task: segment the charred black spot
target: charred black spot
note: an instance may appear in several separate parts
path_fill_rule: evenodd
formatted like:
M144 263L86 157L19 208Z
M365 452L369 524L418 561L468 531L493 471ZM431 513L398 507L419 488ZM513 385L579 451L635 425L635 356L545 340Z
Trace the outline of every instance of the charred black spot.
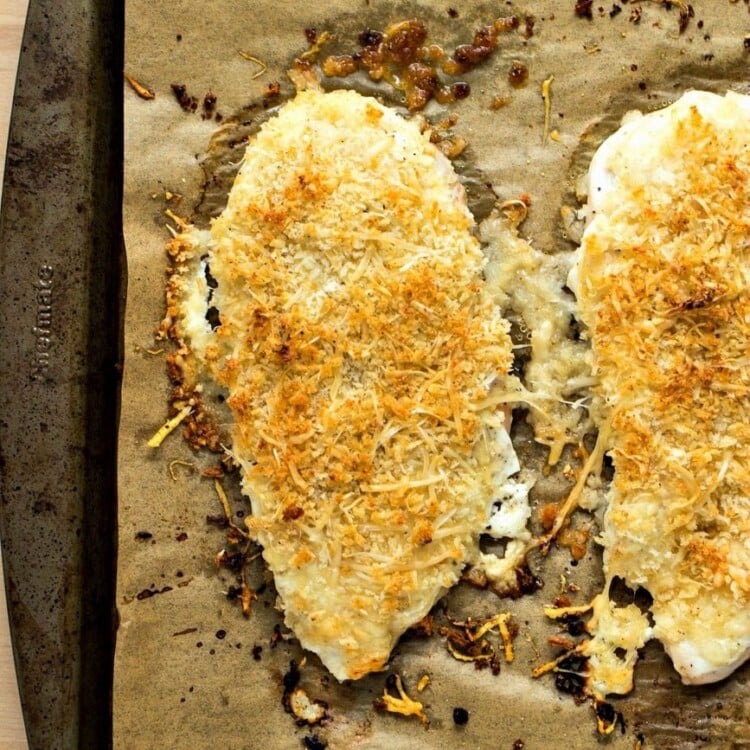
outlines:
M322 740L316 735L309 735L303 738L304 747L308 750L324 750L328 747L326 742Z
M570 315L569 325L569 329L568 333L569 337L575 341L580 341L582 337L582 327L580 323L574 315Z
M558 691L575 696L582 696L584 692L584 686L585 682L582 676L575 674L563 673L559 672L555 674L555 686Z
M589 19L589 20L593 19L593 12L592 8L593 4L593 0L576 0L574 11L576 16Z
M573 672L583 672L586 668L588 660L587 657L578 654L574 654L562 660L558 665L558 669Z
M221 564L225 567L234 572L241 572L245 562L245 555L241 552L234 552L236 553L222 555Z
M215 277L213 277L211 273L209 264L206 264L205 267L204 274L207 284L210 289L216 289L218 286L218 282Z
M240 597L242 592L241 587L230 585L227 591L227 598L230 600L234 600Z
M378 46L383 40L383 33L377 30L371 29L367 29L359 35L359 39L358 40L361 46L366 47Z
M575 637L582 635L585 631L585 624L580 617L574 616L566 616L563 621L569 634Z
M466 725L469 720L469 712L465 708L459 707L453 708L453 720L456 725L461 726Z
M531 594L543 588L544 583L542 579L532 573L527 564L517 569L516 568L517 592L511 595L514 598L523 595Z
M208 308L206 312L205 317L212 329L213 330L217 329L221 324L219 309L213 306Z
M598 718L607 723L610 724L616 719L616 713L614 708L611 703L604 702L596 703L596 713Z
M291 660L288 672L284 674L282 680L285 694L291 693L299 684L300 680L300 673L297 662L295 660Z

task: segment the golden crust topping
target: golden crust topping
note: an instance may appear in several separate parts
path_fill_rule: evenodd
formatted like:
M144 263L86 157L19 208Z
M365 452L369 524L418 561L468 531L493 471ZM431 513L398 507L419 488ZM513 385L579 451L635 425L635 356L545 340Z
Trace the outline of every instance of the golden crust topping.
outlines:
M742 638L750 640L750 443L747 439L750 422L750 302L747 291L750 280L750 131L746 98L693 93L669 108L643 120L643 138L635 133L640 120L622 129L602 152L592 179L612 183L604 193L589 197L595 211L582 243L577 296L592 338L602 408L599 421L611 425L611 453L616 468L604 534L606 571L610 580L619 575L632 586L645 586L654 597L655 633L668 646L687 641L697 648L710 631L718 644L705 649L703 657L708 664L728 663L742 653ZM687 679L698 664L684 666L683 677Z
M305 645L319 652L336 676L355 678L384 665L396 636L426 613L441 591L457 581L462 567L476 556L478 536L486 527L505 458L495 432L505 429L505 407L476 408L495 384L502 384L513 358L507 326L482 278L485 263L456 174L415 123L354 92L309 92L300 95L263 127L247 151L226 209L207 232L192 230L175 241L174 253L203 257L212 278L211 302L219 311L221 325L211 332L205 319L207 280L184 274L178 294L183 335L219 384L227 389L234 422L232 453L243 467L243 486L254 506L247 528L261 542L285 605L288 622Z

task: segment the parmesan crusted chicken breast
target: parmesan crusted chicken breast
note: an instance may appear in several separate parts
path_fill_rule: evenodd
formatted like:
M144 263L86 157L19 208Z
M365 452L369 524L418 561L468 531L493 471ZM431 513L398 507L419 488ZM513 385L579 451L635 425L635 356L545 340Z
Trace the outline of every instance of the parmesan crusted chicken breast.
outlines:
M519 467L508 436L508 412L487 400L493 386L502 385L513 359L508 327L482 274L487 262L475 237L463 190L451 166L414 121L408 121L375 100L347 91L325 93L304 91L265 124L249 146L225 209L208 230L189 229L175 239L175 254L185 261L174 280L175 294L170 312L200 367L227 391L234 422L232 454L241 465L243 489L253 505L247 526L272 570L288 624L305 647L315 652L338 679L354 679L383 668L398 637L425 614L479 554L479 535L493 530L493 505L503 498L512 508L525 488L508 481ZM218 326L207 323L207 307L218 309Z
M571 286L576 290L581 313L590 333L599 381L598 422L616 466L602 536L607 587L616 576L632 587L645 587L653 598L651 624L635 605L615 607L605 591L594 605L593 641L588 645L598 694L629 691L637 650L650 636L660 639L685 684L708 683L727 676L750 656L750 212L750 97L729 93L724 97L694 90L663 110L628 120L596 153L589 172L589 216Z

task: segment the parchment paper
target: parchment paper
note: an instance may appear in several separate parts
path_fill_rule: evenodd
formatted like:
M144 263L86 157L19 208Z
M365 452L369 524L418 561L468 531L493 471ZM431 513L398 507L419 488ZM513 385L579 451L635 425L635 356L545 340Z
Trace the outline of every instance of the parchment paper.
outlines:
M564 548L531 563L546 585L535 595L512 601L462 585L445 599L451 614L483 616L509 610L519 624L515 659L496 676L450 658L441 638L406 637L394 652L391 668L403 675L413 696L418 677L429 673L432 682L419 696L432 723L427 730L417 720L375 712L371 706L385 685L384 673L341 687L310 655L301 680L311 697L328 701L331 719L323 728L299 728L281 706L282 674L304 655L295 640L270 646L274 626L282 622L269 584L247 620L225 594L234 577L216 567L213 556L223 547L223 532L206 524L206 515L221 513L212 480L199 477L201 469L215 463L216 456L194 454L176 432L156 451L145 443L165 418L168 389L162 343L153 339L164 308L166 208L188 218L199 199L203 175L199 162L218 123L201 117L200 101L210 91L225 122L244 109L243 119L256 116L267 84L280 81L283 99L294 91L283 72L307 46L304 28L333 31L351 52L361 31L412 17L426 21L431 40L448 48L470 40L475 27L514 12L522 18L519 30L502 37L493 57L462 78L472 85L471 97L450 107L428 107L427 116L458 115L455 131L469 141L468 155L502 200L528 192L533 206L520 231L546 253L571 249L559 223L560 205L572 203L575 178L585 170L590 153L628 108L656 108L691 87L747 92L748 52L742 42L750 27L747 2L698 0L686 30L680 35L678 9L655 3L594 3L592 20L575 16L574 1L455 2L456 18L446 2L318 1L257 0L249 4L224 0L160 3L132 0L127 4L126 71L157 94L145 101L125 85L126 145L124 213L129 275L126 326L126 357L120 439L118 608L120 615L115 671L114 738L116 748L296 748L313 733L333 748L511 748L518 739L528 748L599 746L591 709L556 691L551 678L531 679L530 669L554 656L546 639L558 630L541 613L560 591L560 574L582 588L573 601L583 604L601 585L596 545L576 568ZM614 703L628 725L608 740L613 747L632 747L640 735L648 748L750 747L749 667L718 686L684 689L657 644L649 644L638 668L635 694ZM543 145L542 81L553 75L551 125L561 136ZM169 88L175 82L199 99L197 112L183 112ZM528 85L513 90L506 77L513 59L529 66ZM453 707L466 707L471 717L465 726L454 726ZM244 508L236 483L224 482L234 508ZM259 67L237 53L240 49L264 61L269 68L255 79ZM524 35L524 17L534 16L533 36ZM545 498L544 477L533 497L536 505ZM353 80L326 80L326 86L354 86ZM494 96L507 98L506 107L490 109ZM643 12L639 24L629 20L636 8ZM183 197L165 201L165 190Z

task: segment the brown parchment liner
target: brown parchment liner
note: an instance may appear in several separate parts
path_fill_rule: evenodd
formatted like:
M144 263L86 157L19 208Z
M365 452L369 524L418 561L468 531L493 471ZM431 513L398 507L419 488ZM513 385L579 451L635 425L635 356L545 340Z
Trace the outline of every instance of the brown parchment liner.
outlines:
M747 91L749 53L742 42L750 27L747 1L697 0L687 28L680 35L678 9L651 2L631 3L594 3L592 20L575 16L574 1L455 2L456 18L447 3L256 0L250 4L216 0L157 3L133 0L127 3L126 72L156 95L146 100L125 84L125 231L129 272L123 405L120 434L118 606L120 617L115 669L114 745L125 750L160 748L296 748L313 733L333 748L510 748L520 739L526 749L555 747L594 748L600 744L591 709L556 691L550 678L531 679L530 670L555 655L546 638L558 631L541 611L561 591L560 575L582 588L573 603L585 602L601 586L600 556L593 542L578 567L571 566L568 549L554 549L546 559L531 557L532 566L546 584L537 594L512 601L461 585L444 600L452 615L481 617L510 610L519 626L515 661L496 675L453 660L441 639L406 636L394 651L390 670L402 674L413 696L418 678L429 673L431 682L419 697L431 722L427 730L417 720L373 711L372 701L381 695L387 675L378 673L354 684L338 685L311 655L301 674L309 696L327 701L331 719L322 728L299 728L281 706L282 674L304 655L295 640L269 647L274 626L281 622L271 585L255 604L249 620L225 595L233 576L216 568L213 557L223 545L223 532L206 524L206 515L221 512L212 481L200 477L201 469L216 462L216 456L194 454L177 432L155 451L145 443L165 418L168 388L162 343L153 340L164 306L166 207L189 218L199 199L203 175L199 162L218 123L181 109L169 87L178 82L200 100L211 90L224 120L260 101L268 83L281 82L282 98L294 91L283 73L307 44L303 29L331 30L353 50L359 31L415 16L427 23L431 39L449 49L470 39L475 27L503 15L535 16L533 35L525 39L523 21L518 31L502 37L494 56L464 77L472 87L471 97L450 107L430 106L425 113L437 118L449 111L459 116L454 130L468 141L470 159L502 200L527 192L534 201L521 233L546 253L570 250L558 217L561 205L573 203L575 178L585 171L592 151L629 108L655 109L690 88ZM721 684L702 688L682 687L658 644L651 643L637 669L635 693L614 703L628 725L604 742L614 747L679 748L750 748L750 669L747 665ZM542 81L553 75L551 125L560 138L543 142ZM532 496L534 506L560 496L564 480L541 477ZM513 59L529 67L528 85L513 90L506 77ZM546 451L523 448L524 463L541 468ZM236 482L224 481L234 509L244 507ZM458 705L470 711L469 723L457 728L451 714ZM237 53L239 49L262 60L269 68L256 78L257 66ZM353 80L326 80L326 86L358 87ZM490 109L494 96L507 98L506 107ZM628 19L636 7L643 13L638 24ZM250 570L257 586L262 575L259 567ZM165 190L183 197L166 202Z

